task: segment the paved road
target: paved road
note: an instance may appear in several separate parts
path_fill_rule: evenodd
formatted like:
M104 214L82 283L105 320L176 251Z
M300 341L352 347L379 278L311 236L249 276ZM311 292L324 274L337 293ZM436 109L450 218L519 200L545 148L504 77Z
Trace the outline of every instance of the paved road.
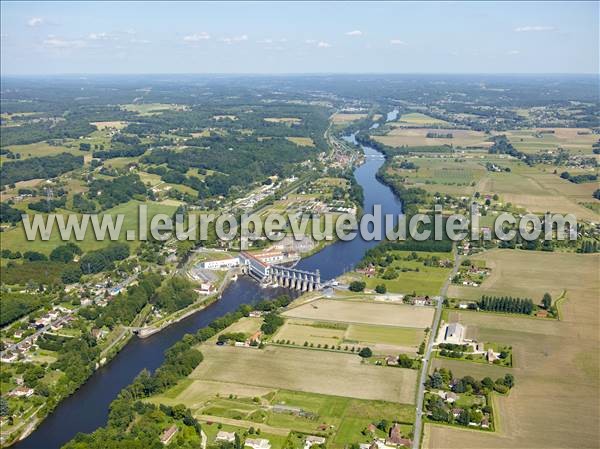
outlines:
M440 296L438 297L434 319L425 353L423 359L419 382L419 386L417 395L416 416L414 428L413 449L420 449L422 429L423 404L424 400L425 384L427 379L429 362L431 358L432 349L440 322L443 304L447 291L452 279L456 274L460 265L462 257L458 253L455 246L455 255L454 266L452 272L445 282L440 292Z

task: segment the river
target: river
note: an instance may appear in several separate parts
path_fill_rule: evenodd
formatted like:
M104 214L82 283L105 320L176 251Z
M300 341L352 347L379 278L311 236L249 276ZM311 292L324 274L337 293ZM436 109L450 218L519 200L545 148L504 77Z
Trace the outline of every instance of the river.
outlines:
M224 291L221 299L199 312L145 339L134 338L105 366L97 370L83 386L71 396L60 403L53 413L45 419L29 437L12 447L20 449L58 449L79 432L89 433L107 423L109 405L116 397L120 390L127 386L142 369L154 370L162 364L164 351L188 333L194 333L217 318L236 309L243 303L251 303L266 297L272 297L285 293L285 289L260 288L255 282L245 277L240 277L237 281L229 285ZM356 238L350 241L338 241L298 263L295 268L312 271L319 269L323 280L334 278L353 268L362 258L366 250L378 243ZM375 176L384 161L383 156L373 148L362 146L366 162L355 169L354 175L364 192L363 213L372 213L374 204L381 204L382 212L397 215L401 212L401 203L393 194L389 188L378 181ZM346 136L346 140L355 143L354 136Z

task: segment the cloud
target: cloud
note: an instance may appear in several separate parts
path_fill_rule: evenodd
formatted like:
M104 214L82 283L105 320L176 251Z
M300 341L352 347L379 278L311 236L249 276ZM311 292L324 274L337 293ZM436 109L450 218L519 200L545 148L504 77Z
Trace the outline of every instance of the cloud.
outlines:
M556 27L550 26L542 26L538 25L534 26L528 25L530 26L524 26L515 28L516 33L517 32L535 32L554 31Z
M408 45L407 43L401 40L397 39L392 39L391 41L390 39L390 44L393 45L400 45L404 46Z
M311 45L316 44L317 42L317 41L313 39L312 39L305 40L305 43Z
M129 41L133 44L150 44L151 42L150 40L142 39L133 38Z
M91 33L88 35L88 39L91 40L101 41L110 40L114 40L118 39L116 37L104 32L100 32L102 33Z
M262 44L272 44L273 42L273 40L271 39L264 39L257 41L257 43Z
M520 54L520 51L518 50L511 50L506 53L509 55L516 55Z
M48 48L61 49L67 49L80 48L85 47L86 44L85 41L77 39L73 40L69 40L63 39L53 36L47 36L49 37L42 42L42 45Z
M27 25L31 27L36 27L41 25L44 23L44 19L40 17L32 17L27 21Z
M317 43L317 47L320 48L330 48L331 46L332 45L328 43L323 41L321 41Z
M363 34L363 32L359 30L352 30L354 31L350 31L344 34L348 35L346 36L362 36Z
M186 36L182 39L186 42L198 42L203 40L207 40L211 39L209 34L205 32L200 32L202 33L196 33L189 35Z
M238 42L246 41L248 40L248 36L244 34L244 35L229 37L221 38L220 41L226 43L226 44L230 44Z

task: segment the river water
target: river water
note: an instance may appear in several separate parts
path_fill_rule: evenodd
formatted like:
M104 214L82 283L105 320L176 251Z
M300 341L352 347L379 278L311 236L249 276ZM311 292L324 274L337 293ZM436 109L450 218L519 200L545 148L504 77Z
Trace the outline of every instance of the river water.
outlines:
M58 449L79 432L89 433L107 423L109 405L116 397L119 391L131 383L135 376L143 369L155 370L162 364L164 351L188 333L194 333L217 318L238 308L241 304L254 302L266 297L274 297L288 291L284 289L261 288L254 281L241 276L237 281L229 285L223 293L222 298L203 310L145 339L134 338L105 366L96 371L82 387L58 406L29 437L12 447L20 449ZM376 241L366 241L358 237L350 241L338 241L298 263L295 268L312 271L320 269L322 280L332 279L352 269L362 258L366 250L376 245ZM373 148L362 146L366 159L364 164L356 168L354 174L364 193L363 213L371 213L375 204L381 205L382 212L397 215L401 213L401 204L388 187L380 183L374 176L384 161L383 156ZM355 143L354 136L346 136L346 140Z

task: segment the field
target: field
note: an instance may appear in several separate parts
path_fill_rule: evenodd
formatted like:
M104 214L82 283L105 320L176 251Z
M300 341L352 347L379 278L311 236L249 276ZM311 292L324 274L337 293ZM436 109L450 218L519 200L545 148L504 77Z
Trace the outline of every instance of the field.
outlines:
M226 346L206 345L201 348L205 359L188 378L226 382L268 388L283 389L373 400L385 400L409 404L414 403L414 398L417 374L416 370L389 368L362 364L358 355L332 352L269 346L262 350ZM341 373L333 377L331 373Z
M101 122L92 122L91 125L95 125L98 130L104 130L113 128L114 129L120 130L124 128L128 125L128 122L122 121L103 121Z
M294 143L299 146L303 146L314 147L315 145L313 141L310 137L287 137L286 139Z
M499 195L501 201L522 207L530 212L541 213L548 211L556 213L572 213L579 219L598 221L599 215L578 203L593 201L592 194L597 187L597 183L574 184L553 173L553 169L547 168L528 167L522 163L510 162L499 163L501 165L511 167L511 172L489 173L481 188L482 193Z
M455 147L487 147L491 145L491 142L485 142L489 138L483 132L467 130L447 129L417 128L411 128L395 127L384 136L374 136L374 139L386 145L394 147L409 146L430 146L451 145ZM452 133L453 138L430 138L425 136L429 133Z
M129 104L121 105L122 109L130 112L134 112L142 116L160 114L166 111L181 111L186 109L186 106L174 104L152 103L142 104L144 103L138 103L134 104Z
M448 122L420 113L408 113L403 115L399 118L398 122L403 124L423 126L432 125L447 125Z
M394 269L397 275L396 279L383 279L381 274L376 273L372 275L362 274L358 272L349 274L348 277L359 279L365 282L367 290L374 290L377 285L384 284L388 293L412 294L433 296L438 294L451 270L451 269L438 266L427 266L422 261L405 259L410 253L405 251L391 251L390 255L398 256L404 258L399 260L394 260L385 270ZM440 261L449 260L453 257L450 253L434 253L414 252L420 257L438 257Z
M424 333L420 330L413 328L402 328L398 327L351 324L346 334L346 339L350 341L355 341L361 344L374 344L376 352L379 345L388 349L399 347L411 347L415 348L419 346L424 337Z
M271 117L267 118L264 118L264 121L271 123L282 123L288 125L300 124L303 121L299 118L295 117Z
M534 153L543 150L555 150L559 148L564 148L574 153L587 154L592 154L592 144L598 141L598 135L592 133L590 129L580 128L539 128L527 130L515 130L506 132L506 135L515 148L524 152ZM554 131L554 133L540 132L549 130Z
M299 346L307 342L315 345L326 345L330 346L347 345L369 346L377 353L383 353L403 351L414 352L424 338L424 334L420 329L388 326L357 324L329 323L308 320L288 319L272 339L273 341L282 340L293 342Z
M25 145L12 145L7 148L14 153L20 153L22 159L26 159L32 157L51 156L63 153L70 153L76 155L86 155L90 153L81 151L80 152L78 144L68 143L60 145L51 145L44 141ZM11 160L4 157L3 155L2 160L4 162Z
M332 116L332 122L335 124L344 124L363 119L367 117L367 114L361 113L337 113Z
M481 341L494 341L512 345L514 366L510 371L516 377L516 386L507 397L497 397L493 400L500 416L499 431L495 434L462 431L446 427L426 425L425 448L512 448L517 447L540 448L554 447L569 448L597 448L600 411L597 393L600 386L598 324L600 316L597 293L600 286L600 257L596 255L532 252L504 250L490 252L482 256L495 270L476 293L528 296L538 301L546 290L556 298L563 290L567 290L567 299L560 304L561 320L555 321L472 312L461 312L459 318L462 323L476 328ZM475 377L489 376L496 378L508 369L456 361L435 359L435 366L450 367L455 375L469 374ZM452 287L451 296L468 296L466 289Z
M289 340L300 345L305 341L318 345L338 345L343 344L347 328L347 326L341 323L320 323L316 321L289 319L285 323L273 337L274 341L281 340Z
M415 307L407 305L375 303L376 302L333 300L319 300L287 310L283 315L287 317L326 321L333 321L351 323L394 326L423 329L430 326L433 318L433 309L426 307Z

